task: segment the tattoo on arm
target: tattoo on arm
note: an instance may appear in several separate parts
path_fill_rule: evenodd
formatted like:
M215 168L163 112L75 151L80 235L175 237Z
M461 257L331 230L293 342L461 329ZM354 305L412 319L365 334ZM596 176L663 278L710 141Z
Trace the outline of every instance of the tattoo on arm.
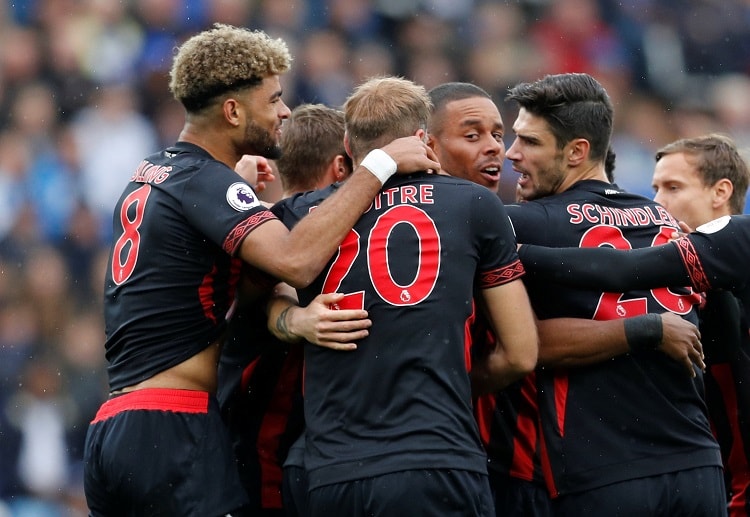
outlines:
M287 320L287 315L292 306L288 306L281 312L276 320L276 329L279 333L282 338L287 341L296 341L300 338L289 331Z

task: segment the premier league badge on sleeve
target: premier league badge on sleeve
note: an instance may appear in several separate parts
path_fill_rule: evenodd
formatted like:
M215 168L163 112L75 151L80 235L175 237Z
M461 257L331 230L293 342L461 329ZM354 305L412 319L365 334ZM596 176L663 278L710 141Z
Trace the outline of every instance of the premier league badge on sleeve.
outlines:
M235 182L227 188L226 199L231 207L240 212L245 211L260 205L260 202L250 186L241 182Z

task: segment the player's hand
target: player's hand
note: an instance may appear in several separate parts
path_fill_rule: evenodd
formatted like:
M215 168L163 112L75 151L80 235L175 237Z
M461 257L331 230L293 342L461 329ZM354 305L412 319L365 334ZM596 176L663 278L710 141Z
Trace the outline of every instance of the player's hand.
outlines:
M352 309L337 310L328 308L344 299L344 294L339 293L319 294L307 307L295 307L289 316L289 325L290 331L312 343L331 349L348 351L357 349L356 341L363 339L368 336L372 322L368 318L368 314L366 310Z
M693 324L674 313L666 312L661 315L663 326L663 337L658 349L685 366L690 376L695 377L696 373L694 366L698 366L703 372L706 368L699 329Z
M675 231L671 233L669 240L670 242L681 238L690 233L692 233L693 230L689 225L683 221L678 221L680 231Z
M275 180L273 169L269 161L264 157L252 155L243 155L235 166L234 170L250 185L251 185L256 193L262 192L266 187L266 183Z
M397 164L397 173L409 173L429 170L436 171L441 169L440 165L434 152L422 139L416 136L397 138L382 148Z
M690 227L687 223L683 221L679 221L679 226L683 234L687 234L691 233L695 230L694 229Z

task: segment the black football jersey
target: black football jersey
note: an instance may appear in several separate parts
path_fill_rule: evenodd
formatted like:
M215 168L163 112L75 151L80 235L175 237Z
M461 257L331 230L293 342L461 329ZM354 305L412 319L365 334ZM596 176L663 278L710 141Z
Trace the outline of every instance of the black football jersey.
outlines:
M187 143L178 144L147 158L139 165L116 205L113 217L113 244L106 272L104 306L108 371L111 391L138 383L191 357L217 340L225 328L227 315L233 302L241 263L236 254L242 241L254 228L275 217L263 207L252 190L239 175L198 147Z
M306 463L311 488L408 469L439 468L486 472L486 459L471 408L467 322L472 314L474 290L493 287L522 276L512 229L501 201L487 189L460 179L423 173L391 178L340 246L336 255L313 284L299 293L303 306L322 291L347 293L339 308L366 308L373 323L368 337L358 343L357 351L341 352L308 345L305 351L304 402L306 427ZM336 185L326 191L292 197L273 210L289 227L320 203Z
M542 368L537 370L538 394L546 463L551 473L551 494L558 495L591 489L615 482L701 466L722 464L708 421L700 375L692 381L685 373L683 366L659 351L646 351L638 354L626 354L602 363L567 370ZM642 248L666 243L678 224L663 207L646 198L624 192L614 185L590 180L580 182L560 194L507 208L517 234L518 242L555 247L607 247L619 249ZM672 311L697 323L695 305L701 301L700 295L688 288L660 288L614 292L577 288L533 277L526 282L533 305L539 318L570 317L601 319L623 318L653 312Z

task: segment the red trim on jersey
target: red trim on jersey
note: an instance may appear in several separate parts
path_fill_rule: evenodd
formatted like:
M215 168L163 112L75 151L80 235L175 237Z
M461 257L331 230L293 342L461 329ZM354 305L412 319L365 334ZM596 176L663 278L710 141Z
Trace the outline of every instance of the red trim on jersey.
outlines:
M92 423L100 422L112 417L124 411L133 410L146 410L167 411L185 413L206 414L208 410L209 393L203 391L185 390L162 388L145 388L120 395L107 401L101 406Z
M486 394L477 397L474 402L474 411L477 422L480 438L485 447L489 445L491 438L492 419L496 406L496 397L492 394Z
M558 497L559 493L556 487L548 451L543 431L539 435L540 457L542 472L548 492L552 498ZM537 424L541 430L541 414L538 417Z
M223 248L229 255L234 256L243 240L249 233L262 224L269 221L277 218L272 212L265 210L250 215L247 219L242 221L231 230L227 236L223 244Z
M472 328L476 320L476 304L474 299L472 299L472 311L471 313L465 322L464 327L464 350L466 371L470 372L472 367L471 350L474 345L474 341L472 335Z
M555 411L557 418L557 426L560 436L563 437L565 433L565 415L569 383L569 379L567 373L555 373L554 378Z
M204 316L216 325L217 321L213 310L215 306L214 299L215 289L214 291L215 277L217 270L215 263L210 272L205 275L198 290L200 302L203 310Z
M728 506L729 517L747 517L747 504L750 493L750 468L748 464L738 418L736 391L736 383L729 364L723 363L711 366L711 372L719 388L729 421L732 439L730 451L725 468L730 475L732 497Z
M538 440L539 430L538 424L539 418L538 404L536 398L536 385L535 372L530 372L521 382L521 398L519 402L516 427L514 434L513 455L510 471L510 476L529 481L534 481L535 465L534 457Z
M508 283L519 278L526 273L523 266L519 259L518 259L513 262L503 267L481 273L480 278L480 288L489 288Z
M251 379L255 369L259 363L261 358L259 356L249 363L244 369L241 376L241 381L240 388L242 392L246 392L250 384Z
M694 288L699 292L708 291L711 289L710 283L693 244L687 237L684 237L673 241L677 248L681 258L690 278Z
M303 349L301 345L290 347L281 370L278 380L268 405L271 410L265 413L259 431L256 447L259 459L261 482L261 508L282 508L282 498L281 494L282 480L282 466L279 462L278 454L280 439L286 429L289 416L292 410L293 401L302 371L303 357Z

